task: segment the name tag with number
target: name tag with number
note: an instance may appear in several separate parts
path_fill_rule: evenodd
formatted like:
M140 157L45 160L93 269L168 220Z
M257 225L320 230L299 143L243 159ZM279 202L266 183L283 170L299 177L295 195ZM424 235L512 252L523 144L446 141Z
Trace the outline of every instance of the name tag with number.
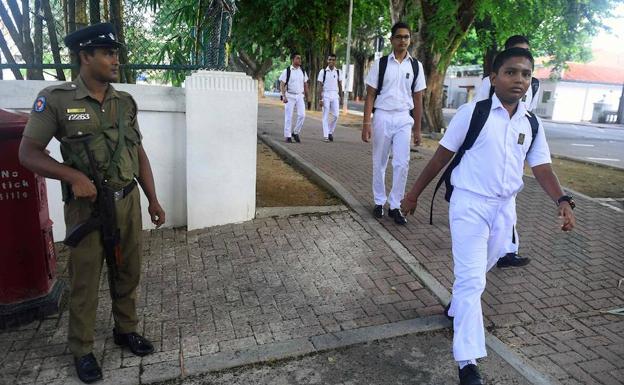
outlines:
M86 113L82 113L84 114L72 114L68 115L68 120L71 121L79 121L90 120L90 114Z

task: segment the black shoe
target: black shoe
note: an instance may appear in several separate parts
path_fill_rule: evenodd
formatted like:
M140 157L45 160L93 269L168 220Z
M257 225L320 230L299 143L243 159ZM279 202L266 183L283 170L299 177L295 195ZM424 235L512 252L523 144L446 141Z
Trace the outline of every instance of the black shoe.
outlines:
M115 329L113 330L114 341L116 345L127 346L135 355L140 356L144 356L150 354L154 352L154 348L152 344L149 340L135 332L127 333L123 334L121 333L117 333Z
M300 143L301 141L299 135L300 134L293 134L292 137L293 137L295 142Z
M329 134L328 137L329 141L332 142L333 142L334 138L333 140L333 134Z
M479 371L477 366L473 364L468 364L463 369L459 369L459 373L460 385L484 385L484 381Z
M102 371L95 357L92 353L90 353L79 358L74 358L74 361L77 373L80 380L85 383L92 383L103 379Z
M389 217L394 218L395 223L399 224L400 225L405 225L407 222L407 220L403 215L400 210L401 209L390 209L388 213Z
M449 315L449 311L451 304L451 302L449 302L447 306L444 309L444 313L447 319L450 319L448 320L453 321L454 319L454 317Z
M381 218L384 216L384 212L383 205L375 205L373 212L374 216L377 218Z
M497 267L501 268L508 267L518 267L527 265L530 261L530 258L526 257L522 257L515 253L507 253L506 255L500 258L497 262Z
M285 142L288 143L292 143L292 139L291 137L287 137L286 139L285 137Z

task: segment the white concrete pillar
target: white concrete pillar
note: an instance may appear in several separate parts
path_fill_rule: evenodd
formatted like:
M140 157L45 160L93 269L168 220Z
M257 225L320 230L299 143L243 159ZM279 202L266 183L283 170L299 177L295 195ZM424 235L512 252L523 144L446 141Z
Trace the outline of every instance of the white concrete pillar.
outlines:
M186 173L187 195L187 226L189 230L230 223L239 222L252 219L255 213L256 160L257 128L257 90L256 81L242 73L214 71L198 71L185 79L186 98Z

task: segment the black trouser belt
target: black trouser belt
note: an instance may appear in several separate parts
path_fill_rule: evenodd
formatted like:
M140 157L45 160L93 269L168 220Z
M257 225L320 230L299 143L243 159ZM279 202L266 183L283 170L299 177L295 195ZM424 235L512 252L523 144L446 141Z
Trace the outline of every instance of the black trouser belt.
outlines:
M137 184L136 180L134 180L126 186L122 188L122 189L115 192L114 193L115 202L123 199L130 194Z

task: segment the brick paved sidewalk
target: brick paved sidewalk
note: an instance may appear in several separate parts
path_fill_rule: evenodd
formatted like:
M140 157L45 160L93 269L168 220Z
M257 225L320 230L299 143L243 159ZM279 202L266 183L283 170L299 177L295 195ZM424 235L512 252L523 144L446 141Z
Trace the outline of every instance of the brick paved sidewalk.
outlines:
M525 178L525 188L518 198L518 227L521 243L520 253L532 258L531 264L524 268L503 270L495 268L488 275L488 285L482 299L487 329L540 370L553 376L565 384L624 384L624 317L605 313L610 310L624 307L624 282L618 289L618 282L624 278L624 244L624 215L583 197L577 197L577 229L568 235L558 230L554 207L533 178ZM323 143L320 120L308 117L303 130L301 144L289 144L288 148L337 181L363 204L372 207L371 176L371 145L361 143L359 129L338 126L334 143ZM380 221L387 230L408 249L429 272L449 290L452 286L452 263L446 203L441 192L437 196L434 213L434 226L428 225L431 191L430 187L423 196L415 217L410 217L408 225L401 228L388 219ZM259 108L259 133L264 133L276 141L283 141L283 109L261 104ZM425 165L431 154L421 150L412 154L409 186Z
M157 353L143 358L136 357L114 345L111 334L113 324L106 280L102 278L96 335L95 353L105 372L105 383L117 385L147 383L229 366L308 353L372 339L368 335L382 337L411 333L416 326L431 330L426 321L410 320L441 313L442 308L430 292L404 268L390 248L352 212L340 212L330 214L258 219L240 224L221 226L187 233L184 229L169 229L145 232L145 253L139 297L140 331L153 340ZM67 310L60 315L16 329L0 331L0 351L5 353L0 359L0 384L63 384L78 383L66 343L67 329ZM394 325L395 330L384 334L366 327ZM62 252L59 270L65 277L67 253ZM357 329L359 334L345 332ZM447 325L438 318L437 324Z

